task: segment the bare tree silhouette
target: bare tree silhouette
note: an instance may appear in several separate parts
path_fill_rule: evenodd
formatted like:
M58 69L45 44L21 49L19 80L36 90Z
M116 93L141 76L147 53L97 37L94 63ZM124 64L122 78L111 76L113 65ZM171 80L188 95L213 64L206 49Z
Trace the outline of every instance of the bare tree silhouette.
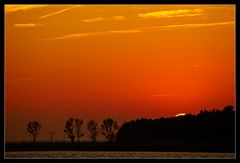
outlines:
M83 132L82 134L82 128L83 120L81 119L75 118L76 133L77 139L79 144L79 138L85 135L84 134Z
M65 125L65 131L64 129L65 132L68 136L71 141L71 143L73 143L75 138L73 130L73 123L74 119L73 118L69 118Z
M97 127L98 124L96 124L98 123L93 120L90 120L87 125L87 128L89 132L90 138L92 141L92 142L96 142L96 139L98 135L99 131L99 129Z
M41 124L37 121L31 121L33 122L29 122L27 125L27 131L32 135L33 139L33 143L35 143L37 138L37 136L41 127Z
M116 140L116 135L118 131L118 125L116 121L110 118L108 119L106 119L104 120L102 126L101 124L101 128L102 132L101 132L109 142L112 142Z

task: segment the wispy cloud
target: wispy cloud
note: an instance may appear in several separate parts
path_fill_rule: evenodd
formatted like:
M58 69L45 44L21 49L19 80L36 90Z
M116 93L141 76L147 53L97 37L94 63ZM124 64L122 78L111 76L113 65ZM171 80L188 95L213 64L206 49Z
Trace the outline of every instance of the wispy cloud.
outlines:
M115 20L124 20L126 18L123 16L113 16L112 18Z
M5 5L5 13L10 13L20 11L26 11L28 10L40 8L48 6L46 5Z
M98 17L89 19L84 19L81 21L89 23L92 22L102 21L105 20L103 17Z
M123 20L126 18L123 16L114 16L111 18L97 17L96 18L86 19L82 19L82 21L87 23L96 22L108 20L114 20L118 21Z
M85 33L81 33L66 35L60 37L48 38L42 40L56 40L67 39L71 39L83 37L92 36L104 35L113 34L118 34L133 33L137 33L141 31L135 30L114 30L112 31L107 31L99 32Z
M143 27L126 30L116 30L99 32L81 33L66 35L58 37L48 38L42 40L53 40L70 39L79 38L83 37L92 36L96 36L112 34L121 34L147 32L157 31L166 30L170 30L186 28L191 28L204 27L217 26L228 25L232 25L236 22L232 21L230 22L223 22L211 23L193 24L179 24L175 25L157 26Z
M232 25L236 22L233 21L229 21L231 22L221 22L211 23L207 23L191 24L180 24L174 25L158 26L154 26L141 28L137 28L143 32L152 31L168 30L178 29L185 28L190 28L205 27L217 26L228 25Z
M26 24L14 24L14 27L21 28L30 28L40 26L43 24L28 23Z
M120 34L133 33L138 33L142 31L135 29L131 29L133 30L121 30L109 31L110 34Z
M178 10L168 10L152 12L143 13L139 13L138 16L138 17L143 18L165 18L180 17L193 16L197 16L205 14L202 9L192 9L194 10L186 9L180 9Z
M67 8L54 12L44 15L40 17L39 18L39 19L43 19L48 17L60 14L75 8L80 6L78 5L79 6L75 6Z

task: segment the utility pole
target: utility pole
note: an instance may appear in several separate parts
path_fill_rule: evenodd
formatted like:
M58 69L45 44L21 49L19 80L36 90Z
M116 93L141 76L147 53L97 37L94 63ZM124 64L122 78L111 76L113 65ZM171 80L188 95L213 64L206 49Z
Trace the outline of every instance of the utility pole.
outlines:
M49 132L49 133L51 136L51 144L53 141L53 134L56 134L53 132Z

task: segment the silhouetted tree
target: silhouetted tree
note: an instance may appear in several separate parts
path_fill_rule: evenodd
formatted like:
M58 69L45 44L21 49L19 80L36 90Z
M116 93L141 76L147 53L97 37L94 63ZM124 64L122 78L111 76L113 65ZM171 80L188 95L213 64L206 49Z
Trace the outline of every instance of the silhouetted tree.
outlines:
M83 120L81 119L75 118L76 133L77 139L79 144L79 138L85 135L82 133L82 128Z
M102 126L101 124L101 128L102 132L101 132L109 142L112 142L116 140L116 135L118 130L118 126L117 122L112 119L108 118L110 119L106 119L104 120Z
M89 132L90 138L92 141L92 142L96 142L96 139L98 135L99 131L98 127L96 126L98 125L97 122L93 121L95 120L90 120L87 125L87 128Z
M174 117L155 119L140 119L134 120L124 123L118 131L117 136L117 141L122 142L169 142L197 142L214 143L223 142L234 145L235 139L235 112L232 106L227 106L222 110L211 110L213 111L202 110L196 115L187 114L184 116Z
M65 125L65 131L64 129L65 132L68 136L72 143L73 143L75 138L73 130L73 123L74 119L73 118L69 118Z
M35 143L37 138L37 136L41 127L41 124L37 121L31 121L33 122L29 122L27 125L27 131L32 135L33 139L33 143Z
M223 112L230 113L234 111L234 107L230 105L228 105L224 107Z

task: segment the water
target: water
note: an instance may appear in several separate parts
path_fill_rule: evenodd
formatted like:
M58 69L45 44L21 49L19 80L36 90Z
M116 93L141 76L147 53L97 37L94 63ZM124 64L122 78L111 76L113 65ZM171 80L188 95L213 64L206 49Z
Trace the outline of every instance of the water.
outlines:
M199 158L202 159L233 159L235 158L235 153L223 153L191 152L116 152L96 151L97 152L89 151L50 151L24 152L20 151L22 152L5 152L5 157L6 159L11 158L32 158L36 159L41 158L54 158L59 159L70 158L75 159L73 158L80 159L105 159L103 158L110 159L118 158L125 159L177 159L192 159L190 158L197 159Z

